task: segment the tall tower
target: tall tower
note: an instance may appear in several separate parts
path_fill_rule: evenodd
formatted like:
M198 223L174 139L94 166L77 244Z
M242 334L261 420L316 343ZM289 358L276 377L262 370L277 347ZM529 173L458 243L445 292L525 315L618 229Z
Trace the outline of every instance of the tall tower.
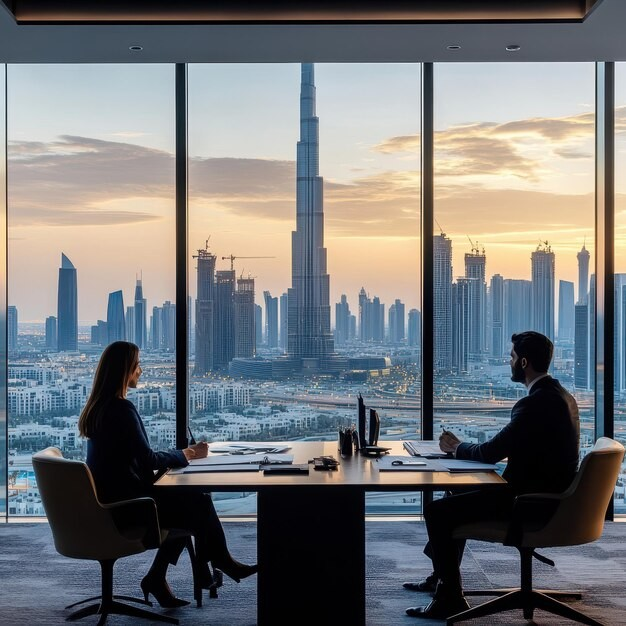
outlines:
M255 280L251 277L246 278L240 277L236 282L236 290L233 297L234 335L234 357L239 358L249 358L254 356L256 352L255 321L255 305L254 301L255 291ZM276 303L277 310L277 298L273 298ZM276 345L277 343L277 327L276 329Z
M205 249L199 249L197 256L197 290L195 314L195 351L194 374L198 376L203 376L213 369L214 329L215 276L216 255L209 252L207 239Z
M107 311L107 333L108 343L126 339L126 328L124 311L123 294L121 290L109 293Z
M57 313L58 327L57 341L58 351L77 351L78 347L77 335L78 323L77 280L77 273L74 266L66 255L62 252L61 267L59 268Z
M490 343L490 352L493 357L499 358L503 356L508 348L508 336L505 342L504 305L504 279L500 274L496 274L491 277L489 297L491 328Z
M143 297L142 278L137 278L136 283L134 301L134 337L136 345L142 349L147 348L147 300Z
M267 347L271 349L278 347L278 297L272 297L270 292L266 290L263 292L264 296L266 320L265 325L265 332Z
M434 263L433 284L434 324L434 366L436 370L445 371L450 371L452 366L452 242L443 232L439 235L433 236L433 259Z
M291 358L312 360L319 367L324 367L324 360L335 352L330 322L329 277L327 270L327 253L324 244L323 181L319 174L319 142L318 131L319 121L315 113L314 64L304 63L301 68L300 117L300 139L297 146L296 230L292 232L292 286L288 291L288 353Z
M588 297L589 273L590 252L586 250L584 243L582 248L577 254L579 275L578 286L578 297L577 304L586 304Z
M216 272L215 287L215 300L213 334L213 369L227 369L229 362L236 356L235 339L234 298L235 298L236 278L234 270L220 270Z
M472 243L471 253L466 253L464 258L465 262L465 278L474 279L469 285L469 325L468 330L470 334L468 344L469 356L478 357L486 348L486 284L485 280L486 270L486 257L484 249L479 249L477 244Z
M541 243L531 255L531 273L532 289L531 298L532 314L531 321L532 329L545 335L554 342L555 336L554 330L555 312L554 300L555 294L555 257L548 242Z
M7 308L7 349L10 355L17 350L18 340L18 311L16 306L10 305Z

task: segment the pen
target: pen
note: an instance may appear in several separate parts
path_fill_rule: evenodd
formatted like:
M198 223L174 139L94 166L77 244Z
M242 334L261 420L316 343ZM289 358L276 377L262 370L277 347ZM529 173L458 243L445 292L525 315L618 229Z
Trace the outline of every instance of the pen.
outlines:
M392 461L391 465L396 466L423 466L427 465L427 463L422 461L418 461L408 460L407 461L401 460L396 460Z
M189 426L188 425L189 441L189 445L195 445L196 443L196 441Z

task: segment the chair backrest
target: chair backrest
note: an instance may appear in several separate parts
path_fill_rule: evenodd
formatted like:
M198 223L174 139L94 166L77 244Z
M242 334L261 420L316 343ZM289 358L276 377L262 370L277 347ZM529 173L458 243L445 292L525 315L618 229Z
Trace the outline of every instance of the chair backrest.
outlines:
M56 550L62 555L74 558L102 560L113 559L145 551L145 547L140 539L123 536L116 525L110 508L98 502L94 481L88 466L84 462L64 458L61 451L55 447L49 447L32 456L33 467L42 501L51 529Z
M543 547L577 545L595 541L602 535L607 509L612 497L619 474L625 451L624 446L615 440L605 437L599 437L592 450L585 456L575 477L569 488L559 496L559 504L554 514L546 526L536 531L525 531L522 541L522 546Z

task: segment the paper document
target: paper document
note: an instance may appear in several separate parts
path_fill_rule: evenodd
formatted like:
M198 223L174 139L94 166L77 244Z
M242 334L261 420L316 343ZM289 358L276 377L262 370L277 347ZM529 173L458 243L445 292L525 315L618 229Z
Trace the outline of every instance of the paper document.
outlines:
M287 451L292 447L287 444L266 442L231 442L219 444L210 444L209 447L210 452L215 453L246 454L263 453L261 452L274 453L281 453Z
M469 472L490 471L494 471L498 469L498 465L469 460L445 459L440 459L438 462L450 472Z
M259 453L257 454L234 455L228 454L214 454L202 459L192 459L189 463L190 466L229 465L234 464L285 464L293 462L293 455L289 454L271 454Z
M433 472L437 471L442 472L449 471L440 465L438 460L408 456L389 455L377 459L374 463L374 467L377 467L379 471L410 471Z
M246 463L244 464L224 464L202 465L190 465L186 467L173 469L169 471L169 475L174 475L194 473L233 472L259 472L261 467L259 463Z
M424 456L434 458L448 458L450 455L442 451L439 446L439 441L425 440L408 440L403 442L403 445L406 451L413 456Z

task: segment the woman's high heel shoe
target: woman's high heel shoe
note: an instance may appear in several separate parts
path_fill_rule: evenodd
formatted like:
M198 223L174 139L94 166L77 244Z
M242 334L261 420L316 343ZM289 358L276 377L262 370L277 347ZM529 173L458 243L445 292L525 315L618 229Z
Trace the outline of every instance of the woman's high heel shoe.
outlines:
M140 585L145 597L146 602L149 602L148 598L151 593L162 608L176 608L189 605L188 601L180 599L174 596L166 580L164 579L153 579L148 575L142 579Z
M213 566L238 583L242 580L258 572L258 564L250 565L243 564L233 559L229 559L228 561L224 562L213 561Z

